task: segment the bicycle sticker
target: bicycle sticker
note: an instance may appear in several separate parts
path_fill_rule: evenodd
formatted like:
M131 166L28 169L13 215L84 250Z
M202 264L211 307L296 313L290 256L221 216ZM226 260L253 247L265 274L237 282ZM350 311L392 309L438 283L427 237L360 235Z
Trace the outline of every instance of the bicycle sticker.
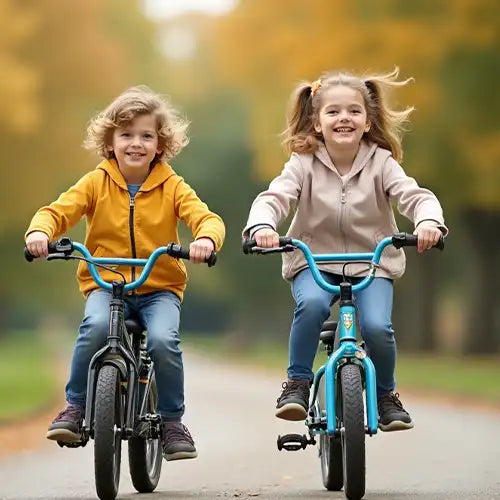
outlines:
M351 328L353 321L353 314L350 312L344 312L342 315L342 320L345 328L348 330Z

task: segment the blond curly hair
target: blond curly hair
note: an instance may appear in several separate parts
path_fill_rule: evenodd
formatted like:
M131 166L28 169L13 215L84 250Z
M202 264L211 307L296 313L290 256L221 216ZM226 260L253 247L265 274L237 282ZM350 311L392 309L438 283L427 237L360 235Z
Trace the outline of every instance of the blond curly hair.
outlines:
M101 157L109 159L113 157L113 153L109 148L112 142L113 133L115 129L125 127L138 116L148 114L154 114L156 118L158 138L158 148L162 153L157 153L152 163L167 160L176 156L189 141L186 133L189 123L178 111L171 106L167 99L154 92L145 85L130 87L110 103L107 108L95 115L88 125L86 138L83 144L85 148L94 152Z
M400 111L390 108L387 102L387 93L391 88L404 86L414 79L410 78L402 81L397 80L400 70L396 67L392 72L385 74L360 77L347 72L330 72L323 74L321 78L313 82L303 82L296 87L291 99L291 105L286 128L282 134L284 146L288 153L294 152L301 153L313 153L318 147L318 142L323 140L322 136L315 131L314 122L318 115L321 105L322 94L330 87L339 85L346 86L359 91L363 97L368 119L371 123L370 130L364 134L365 138L376 143L381 147L390 150L396 161L401 161L403 156L402 143L402 137L405 130L405 124L414 108L408 107Z

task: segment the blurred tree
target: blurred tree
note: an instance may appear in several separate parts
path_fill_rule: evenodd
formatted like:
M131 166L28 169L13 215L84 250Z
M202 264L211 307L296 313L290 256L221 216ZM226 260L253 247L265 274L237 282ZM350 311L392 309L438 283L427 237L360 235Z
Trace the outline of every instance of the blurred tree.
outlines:
M120 92L129 86L144 83L161 92L166 81L162 57L157 49L153 24L144 18L139 1L129 2L126 9L119 0L75 0L71 2L60 2L56 0L25 0L21 2L2 2L1 13L5 15L5 29L1 36L8 41L2 45L3 85L10 85L0 117L2 132L3 174L6 178L1 187L0 209L1 248L9 248L14 243L18 257L12 260L8 273L12 278L0 283L0 299L4 305L0 315L0 329L7 319L1 317L2 311L13 314L25 308L25 313L43 310L57 296L60 304L75 301L78 294L64 292L75 289L74 269L64 265L39 263L28 267L21 257L23 234L33 213L41 206L49 203L87 171L95 167L98 160L80 147L85 135L87 122L95 112L103 108ZM81 228L75 234L84 237ZM12 72L6 66L12 61ZM46 293L53 288L54 295Z
M38 17L34 9L22 8L13 1L2 1L0 5L0 16L3 20L4 26L0 34L0 71L2 75L0 87L3 98L3 104L0 110L0 128L4 134L7 131L20 134L36 126L39 118L39 103L37 97L39 78L38 72L32 65L26 64L21 55L23 46L33 35L37 29Z
M227 86L214 69L211 42L215 36L216 25L204 16L189 15L164 24L161 29L163 39L171 39L171 29L177 34L184 33L183 39L191 37L198 48L192 57L166 60L170 74L169 86L171 94L182 103L192 123L190 131L191 141L187 148L172 162L174 169L190 183L211 208L222 216L226 225L226 241L215 269L207 269L203 266L191 266L189 270L190 278L182 315L182 327L189 330L230 331L232 340L242 346L282 326L289 316L286 293L282 295L283 283L280 277L280 258L258 259L244 256L241 250L241 233L252 199L265 185L253 179L251 165L253 154L248 139L249 110L246 101ZM189 231L183 231L183 241L189 241Z
M491 255L495 242L490 226L473 222L474 217L497 222L500 215L500 173L494 160L499 157L498 114L498 97L487 90L498 73L498 42L499 26L498 3L490 0L467 0L408 3L391 0L369 3L359 0L351 2L276 0L272 9L262 0L242 0L231 14L220 19L214 50L219 69L227 83L240 89L248 96L252 119L251 137L255 149L254 172L258 178L269 179L281 169L284 158L278 146L278 132L283 128L285 102L294 84L305 78L313 81L325 69L346 68L356 72L387 71L397 64L417 79L417 85L401 90L401 98L417 107L412 135L407 141L406 169L410 175L415 173L422 184L430 186L443 200L447 215L473 213L469 227L474 245L470 249L478 263L478 276L482 277L473 288L473 296L482 297L481 291L494 298L498 280L483 280L490 270L500 268ZM435 295L437 270L432 257L421 261L410 293L421 292L415 330L423 332L418 347L430 350L436 346ZM500 337L498 322L498 305L491 299L477 301L471 308L471 325L489 340L487 344L470 341L468 350L498 348Z

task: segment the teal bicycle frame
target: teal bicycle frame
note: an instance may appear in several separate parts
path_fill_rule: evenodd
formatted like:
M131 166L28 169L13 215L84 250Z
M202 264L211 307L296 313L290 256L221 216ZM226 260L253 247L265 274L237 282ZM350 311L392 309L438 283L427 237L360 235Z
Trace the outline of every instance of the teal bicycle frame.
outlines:
M341 297L339 316L339 335L340 347L330 355L326 364L320 367L314 376L314 389L311 407L315 404L320 380L325 375L326 427L327 435L333 435L337 432L336 397L335 376L339 361L346 358L355 358L363 365L366 394L367 431L369 435L377 434L378 420L376 385L376 375L373 363L362 348L356 344L356 312L353 305L342 305L341 286L329 284L322 276L317 265L318 262L348 262L371 261L370 270L368 275L358 283L351 287L353 294L368 287L375 277L375 272L379 264L383 250L394 243L392 237L387 237L380 241L373 253L319 254L313 254L307 245L300 240L292 239L291 244L302 251L315 280L320 287L333 294ZM322 432L318 427L314 426L313 434Z

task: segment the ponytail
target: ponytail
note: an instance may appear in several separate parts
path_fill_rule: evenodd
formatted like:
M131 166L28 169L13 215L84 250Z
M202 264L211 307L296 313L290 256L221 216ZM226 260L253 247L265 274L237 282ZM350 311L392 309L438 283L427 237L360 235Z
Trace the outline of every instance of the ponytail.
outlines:
M314 115L313 100L318 89L314 90L314 83L303 83L299 84L293 93L290 103L286 129L282 133L283 139L282 144L289 155L291 152L306 153L313 151L317 148L318 135L314 129L314 124L313 119Z
M282 134L283 138L282 144L287 152L308 153L314 152L323 140L321 133L317 133L314 128L314 123L318 115L321 103L321 97L325 90L336 85L346 86L359 91L363 97L368 119L371 123L370 130L363 136L368 140L376 143L381 147L390 150L396 161L401 161L403 155L402 148L402 135L405 130L404 126L414 108L410 107L400 111L388 107L386 93L393 88L407 85L412 79L397 81L400 70L396 67L393 71L387 74L367 76L363 79L346 72L326 73L320 79L310 83L302 83L297 87L292 95L286 128Z

